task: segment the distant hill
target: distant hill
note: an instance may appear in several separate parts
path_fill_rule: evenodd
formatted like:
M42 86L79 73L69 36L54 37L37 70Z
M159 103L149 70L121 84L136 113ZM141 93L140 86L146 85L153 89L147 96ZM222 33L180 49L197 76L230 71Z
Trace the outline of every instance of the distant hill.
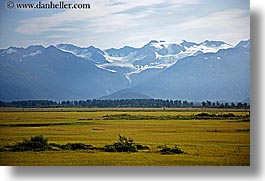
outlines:
M247 98L242 101L243 103L247 103L250 104L250 100L251 102L250 97Z
M121 99L151 99L151 97L137 92L133 90L125 89L126 90L122 90L106 96L101 97L100 99L106 100Z

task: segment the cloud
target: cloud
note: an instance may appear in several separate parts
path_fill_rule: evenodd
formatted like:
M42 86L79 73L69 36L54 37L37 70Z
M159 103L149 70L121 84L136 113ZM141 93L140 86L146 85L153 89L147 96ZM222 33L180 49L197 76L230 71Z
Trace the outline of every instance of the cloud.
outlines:
M249 11L245 10L237 9L229 9L229 10L213 13L209 15L202 17L196 18L190 21L179 24L178 27L180 27L184 29L188 29L207 28L215 27L222 28L227 28L229 27L224 27L224 25L231 25L235 23L239 24L237 25L242 25L242 23L246 23L245 18L249 18ZM233 20L237 20L238 21L233 21Z
M92 8L85 10L71 10L59 11L41 10L42 17L22 19L23 17L18 21L17 26L14 31L18 33L20 38L22 33L26 39L39 40L39 42L46 45L63 42L68 43L74 43L81 46L86 46L92 44L100 48L119 47L126 45L137 46L141 46L152 39L174 41L178 41L183 39L200 42L206 39L222 40L235 45L239 40L249 38L249 11L245 9L237 9L231 4L232 9L220 8L217 3L213 2L209 3L201 0L192 0L188 1L180 0L143 0L139 1L127 0L111 0L91 1L87 0L71 1L67 0L66 3L90 3ZM34 10L32 15L39 12Z
M203 36L205 39L214 38L214 39L227 40L234 43L239 40L242 39L249 38L250 34L250 15L248 10L238 9L229 9L227 10L213 13L206 16L201 17L192 19L192 20L181 23L173 26L172 28L177 28L182 30L183 31L190 31L205 32Z
M145 16L156 12L154 10L148 9L146 11L136 15L129 12L128 11L136 9L142 7L151 7L155 8L155 6L163 5L167 7L175 8L200 3L201 0L192 0L188 1L178 0L143 0L139 1L127 0L103 0L101 1L91 1L91 9L81 10L66 10L62 12L42 17L25 19L20 21L18 27L14 30L22 34L33 35L39 35L46 32L56 31L56 29L61 28L61 31L68 31L67 27L64 29L60 27L68 26L72 26L72 31L80 31L81 28L87 27L90 29L100 32L106 32L115 31L120 28L122 28L126 23L129 26L135 26L136 22ZM87 3L82 0L74 3ZM89 26L84 26L84 24L88 24Z

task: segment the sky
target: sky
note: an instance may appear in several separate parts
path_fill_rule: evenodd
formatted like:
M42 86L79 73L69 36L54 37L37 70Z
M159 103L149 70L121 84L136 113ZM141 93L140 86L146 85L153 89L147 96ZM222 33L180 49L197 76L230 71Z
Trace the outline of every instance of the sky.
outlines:
M195 42L201 42L205 40L221 40L233 45L237 44L241 40L245 40L250 38L250 21L249 0L145 0L64 0L65 3L86 3L90 4L90 9L70 9L64 10L60 9L20 9L14 8L10 9L6 8L6 3L10 0L0 0L0 48L6 48L11 46L22 47L26 47L39 44L44 46L55 45L61 43L68 43L83 47L87 47L92 45L102 49L115 48L120 48L126 45L136 47L140 47L152 40L178 41L185 40ZM11 0L15 3L27 3L34 2L38 4L39 0ZM47 3L52 0L41 0L42 3ZM53 0L56 3L63 0Z

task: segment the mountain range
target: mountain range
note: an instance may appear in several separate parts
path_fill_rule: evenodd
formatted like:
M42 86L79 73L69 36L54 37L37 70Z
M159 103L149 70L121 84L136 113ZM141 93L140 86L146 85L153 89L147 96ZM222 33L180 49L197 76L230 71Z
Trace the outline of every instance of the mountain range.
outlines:
M97 99L155 98L168 99L179 99L193 101L201 101L205 100L220 101L238 101L247 100L250 96L250 40L240 42L234 46L221 41L206 41L198 43L184 41L176 42L170 42L153 40L139 48L126 46L119 49L111 48L106 50L102 50L93 46L85 47L80 47L70 44L60 44L53 46L44 47L40 45L36 45L25 48L11 47L0 50L0 100L7 101L37 99L62 100Z

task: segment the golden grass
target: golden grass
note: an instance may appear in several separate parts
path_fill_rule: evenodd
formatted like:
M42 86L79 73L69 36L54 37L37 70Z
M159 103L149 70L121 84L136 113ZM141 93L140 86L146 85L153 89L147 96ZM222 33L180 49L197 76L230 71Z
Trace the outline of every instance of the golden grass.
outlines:
M150 147L151 151L141 151L137 153L109 153L97 151L56 151L34 152L0 152L0 165L125 165L153 165L166 165L170 166L183 165L250 165L250 122L244 122L240 120L132 120L103 120L102 116L106 115L117 114L148 115L152 116L171 115L189 115L207 111L195 110L182 111L174 110L155 110L151 109L145 110L122 110L87 110L72 109L66 112L49 109L49 112L39 110L39 111L28 109L21 110L13 109L2 111L0 113L0 124L10 124L51 123L55 123L84 122L89 124L79 125L58 125L35 127L0 127L0 147L12 144L16 142L37 134L42 134L49 139L49 142L55 142L60 144L64 144L68 142L80 142L98 147L102 147L106 144L116 142L119 134L131 137L136 142ZM170 146L178 145L187 153L178 155L161 155L157 146L166 144ZM239 110L241 111L228 111L236 115L249 115L248 111ZM210 112L215 112L222 113L224 110L210 110Z

